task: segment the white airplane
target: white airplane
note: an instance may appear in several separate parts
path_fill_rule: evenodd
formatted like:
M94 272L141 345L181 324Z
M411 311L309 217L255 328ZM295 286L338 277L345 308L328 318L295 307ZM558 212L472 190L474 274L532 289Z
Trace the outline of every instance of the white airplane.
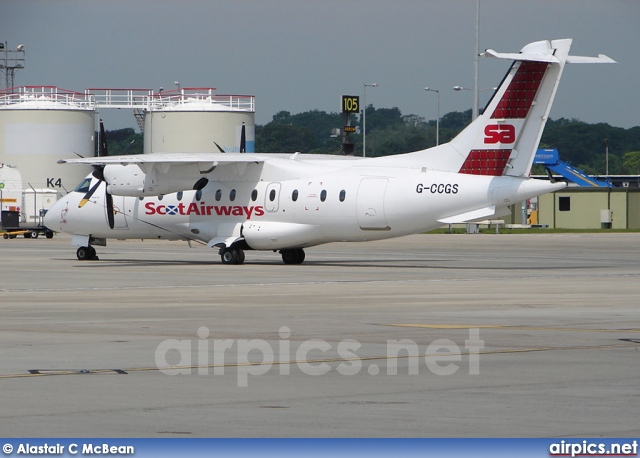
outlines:
M243 264L246 250L266 250L279 251L285 264L301 264L305 258L304 248L332 242L357 242L384 239L427 231L449 223L478 220L509 213L508 206L542 194L564 188L565 184L529 178L530 170L565 63L615 63L608 56L588 57L569 56L571 39L529 43L518 53L503 53L487 50L484 56L514 61L483 113L449 143L411 153L375 158L298 154L180 153L160 153L64 160L59 162L92 165L97 169L72 192L63 197L47 212L44 223L51 230L70 233L80 260L97 259L94 246L105 246L107 239L160 239L196 241L218 248L223 264Z

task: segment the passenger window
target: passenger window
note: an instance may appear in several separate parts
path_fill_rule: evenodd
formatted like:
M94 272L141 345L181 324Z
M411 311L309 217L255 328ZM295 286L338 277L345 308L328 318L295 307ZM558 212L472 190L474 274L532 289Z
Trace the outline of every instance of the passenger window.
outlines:
M322 190L320 195L320 199L323 203L325 201L327 196L327 192L326 190Z
M179 191L177 194L177 200L180 201L183 199L183 191Z
M161 194L159 195L158 196L158 200L161 201L162 201L164 197L165 196Z
M344 202L344 201L346 197L346 192L345 190L341 190L339 196L339 198L340 202Z
M257 189L252 190L251 199L253 201L256 201L258 197L258 193Z
M196 191L195 197L197 201L200 201L202 197L202 189Z
M219 189L218 189L215 194L215 199L216 201L220 201L222 196L222 191Z
M234 189L233 188L230 192L229 199L230 197L230 201L234 201L236 197L236 190Z
M292 201L296 202L298 198L298 194L299 194L297 189L292 192Z
M270 201L273 202L275 200L276 196L276 192L273 188L270 192L269 197Z

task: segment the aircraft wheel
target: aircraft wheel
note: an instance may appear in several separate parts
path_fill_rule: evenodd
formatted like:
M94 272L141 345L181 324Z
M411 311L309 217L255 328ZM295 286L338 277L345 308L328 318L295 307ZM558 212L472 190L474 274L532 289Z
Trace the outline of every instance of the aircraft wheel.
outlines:
M5 233L4 235L3 233L3 238L5 239L9 239L10 236L9 235Z
M299 248L300 249L281 250L282 259L285 264L303 264L305 257L305 253L303 249Z
M50 239L54 237L54 232L52 231L46 231L45 233L45 237L48 239Z
M92 260L97 259L96 252L94 248L92 247L79 247L76 253L78 260Z
M237 250L238 255L238 259L237 264L243 264L245 260L245 255L244 250L243 250L239 248Z
M238 255L238 250L231 248L224 248L220 254L221 255L221 259L223 264L238 264L239 254Z
M38 238L39 234L38 231L32 231L31 234L31 238Z
M23 236L25 239L33 237L32 236L32 232L30 231L28 231L24 233Z

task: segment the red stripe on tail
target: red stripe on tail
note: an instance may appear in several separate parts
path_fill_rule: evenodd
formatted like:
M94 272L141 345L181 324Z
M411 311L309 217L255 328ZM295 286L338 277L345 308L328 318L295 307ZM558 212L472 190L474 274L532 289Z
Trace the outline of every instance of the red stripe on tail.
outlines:
M493 150L472 150L459 171L461 173L476 175L484 175L501 176L511 153L511 149L495 149Z
M525 118L528 113L547 68L547 63L541 62L523 61L520 65L516 73L491 117L493 119L512 119Z

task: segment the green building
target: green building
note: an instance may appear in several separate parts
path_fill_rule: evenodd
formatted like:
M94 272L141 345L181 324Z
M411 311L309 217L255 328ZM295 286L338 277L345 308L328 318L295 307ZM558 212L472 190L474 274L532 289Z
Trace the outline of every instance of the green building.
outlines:
M561 191L544 195L538 198L538 223L552 228L585 229L612 228L617 229L640 229L640 188L603 188L569 187Z

